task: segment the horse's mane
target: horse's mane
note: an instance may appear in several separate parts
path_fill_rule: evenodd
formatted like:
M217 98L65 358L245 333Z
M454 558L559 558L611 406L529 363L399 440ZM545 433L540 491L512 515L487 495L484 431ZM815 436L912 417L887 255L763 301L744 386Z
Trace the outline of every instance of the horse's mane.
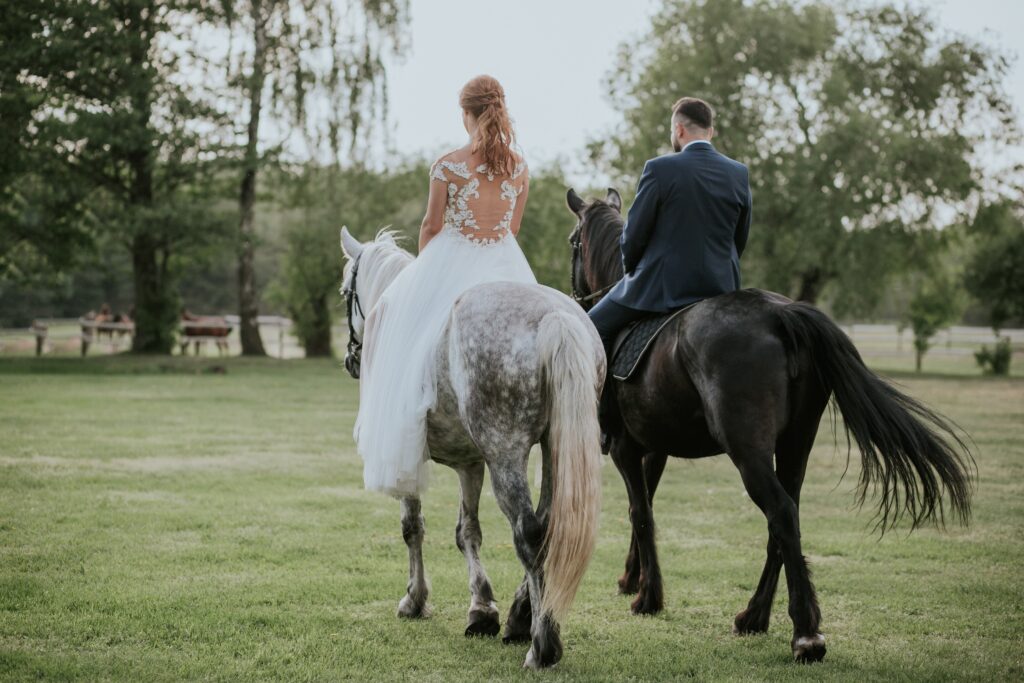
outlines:
M380 230L373 241L365 243L360 258L360 270L359 274L360 288L359 294L367 313L378 300L387 287L414 258L410 253L399 246L397 232L386 227ZM349 282L350 272L354 262L350 260L344 270L344 281Z
M623 276L619 241L624 225L624 220L620 213L602 200L594 200L583 210L583 217L587 230L587 239L585 243L584 265L587 279L590 283L609 283L617 280Z

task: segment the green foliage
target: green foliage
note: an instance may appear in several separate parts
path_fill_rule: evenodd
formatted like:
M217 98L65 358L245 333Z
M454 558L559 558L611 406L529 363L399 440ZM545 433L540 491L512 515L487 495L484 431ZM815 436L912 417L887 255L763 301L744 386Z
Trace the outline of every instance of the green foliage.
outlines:
M186 84L178 77L182 67L201 77L203 65L190 55L173 51L177 41L187 35L204 6L167 0L132 0L120 4L61 1L28 4L6 58L23 62L14 77L17 86L10 95L19 111L31 110L31 118L22 117L15 138L15 168L5 169L0 264L8 277L26 278L32 273L68 268L103 234L107 242L121 245L131 254L136 316L135 350L169 353L177 320L177 295L173 286L173 259L211 238L209 178L217 150L210 133L220 122L211 93L193 79Z
M849 310L868 311L883 290L887 277L913 263L903 247L915 233L934 228L939 207L963 208L964 201L981 186L996 183L972 163L971 152L981 138L1011 142L1020 136L1003 84L1007 60L990 48L940 31L927 9L900 9L887 4L858 8L821 1L765 0L665 0L646 35L621 47L610 81L611 95L624 120L608 139L591 145L595 158L625 183L636 177L646 159L668 149L670 106L682 94L705 98L717 108L718 149L750 166L755 219L744 267L750 282L813 302L830 283L834 295L854 294L844 305ZM868 287L849 288L851 282L868 282Z
M979 242L967 266L965 280L968 291L989 311L991 324L998 331L1010 320L1024 320L1024 219L1021 214L1022 209L1018 202L1007 201L985 206L979 211L970 231Z
M575 224L573 216L566 206L566 192L569 186L561 169L557 166L531 174L529 193L518 240L540 283L565 292L569 291L570 286L568 238Z
M372 129L380 106L386 116L383 52L401 52L401 30L407 18L407 0L229 0L221 5L221 19L237 49L229 54L229 82L245 106L239 108L239 130L244 129L239 197L238 262L240 337L243 355L265 355L256 320L259 308L255 268L255 217L257 176L262 165L279 152L261 150L261 120L275 114L285 128L295 127L305 134L308 146L315 151L324 140L331 151L330 165L341 166L341 138L348 132L350 160L367 147L361 144L367 129ZM312 116L306 100L313 90L325 97L317 108L321 116Z
M270 300L284 308L295 324L294 332L305 348L307 356L331 355L331 325L337 315L344 315L338 291L342 281L343 259L339 244L339 228L346 223L355 235L364 240L372 239L380 228L391 226L409 243L415 243L420 219L425 205L428 169L425 164L417 163L384 173L376 173L363 169L324 168L308 165L292 178L281 200L301 212L301 218L292 221L286 231L287 249L282 269L271 286Z
M992 350L986 345L982 346L981 350L975 353L975 359L985 374L1000 376L1009 376L1012 357L1011 341L1007 336L996 342Z
M962 311L963 303L960 291L954 278L940 272L934 272L926 275L919 280L906 315L906 320L914 335L914 345L916 353L916 371L921 372L923 358L931 346L931 340L938 331L953 322Z

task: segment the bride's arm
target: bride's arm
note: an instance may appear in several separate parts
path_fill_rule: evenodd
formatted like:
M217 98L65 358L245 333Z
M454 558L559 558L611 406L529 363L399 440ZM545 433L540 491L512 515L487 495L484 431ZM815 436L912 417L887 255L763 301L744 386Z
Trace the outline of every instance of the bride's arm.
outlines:
M516 199L516 203L510 228L514 236L518 236L521 225L522 218L525 210L529 191L529 178L528 174L524 172L522 179L522 188Z
M419 250L421 253L426 246L442 229L444 218L444 211L447 199L447 182L430 181L427 209L421 225L419 240Z

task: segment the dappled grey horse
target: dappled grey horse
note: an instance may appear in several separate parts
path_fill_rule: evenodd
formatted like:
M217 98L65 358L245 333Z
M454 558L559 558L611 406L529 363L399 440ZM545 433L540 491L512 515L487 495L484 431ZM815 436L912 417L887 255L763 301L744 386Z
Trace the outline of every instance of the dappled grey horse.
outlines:
M427 418L427 441L431 459L457 471L462 495L455 541L467 560L471 598L466 635L496 635L501 627L490 583L478 556L481 543L478 508L485 466L489 469L497 502L512 525L515 550L527 573L512 603L502 639L506 642L533 641L524 665L532 668L556 664L562 653L558 622L570 606L593 549L600 503L600 456L597 403L605 372L603 346L583 312L563 293L538 285L498 282L472 288L455 302L437 350L437 399ZM344 278L351 336L346 367L357 378L364 316L369 314L389 283L413 260L411 255L396 245L391 235L384 232L371 242L361 243L342 230L342 248L348 258ZM424 530L419 497L402 498L402 533L408 547L410 570L408 588L398 607L399 617L427 617L427 585L421 550ZM528 453L535 443L541 444L543 478L537 509L532 505L527 476Z

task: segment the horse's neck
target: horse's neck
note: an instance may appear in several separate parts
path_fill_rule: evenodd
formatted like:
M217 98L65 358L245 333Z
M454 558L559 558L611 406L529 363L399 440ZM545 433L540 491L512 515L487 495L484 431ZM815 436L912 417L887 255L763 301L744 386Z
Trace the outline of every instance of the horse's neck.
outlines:
M591 236L592 248L587 250L588 254L586 269L586 275L591 291L599 291L614 284L624 276L619 242L622 232L622 225L618 225L612 233L597 235L597 231ZM608 226L609 230L614 226Z
M404 268L412 263L413 257L405 251L398 250L393 252L382 252L367 274L366 285L366 293L363 299L363 307L367 312L374 307L387 288L398 276Z

